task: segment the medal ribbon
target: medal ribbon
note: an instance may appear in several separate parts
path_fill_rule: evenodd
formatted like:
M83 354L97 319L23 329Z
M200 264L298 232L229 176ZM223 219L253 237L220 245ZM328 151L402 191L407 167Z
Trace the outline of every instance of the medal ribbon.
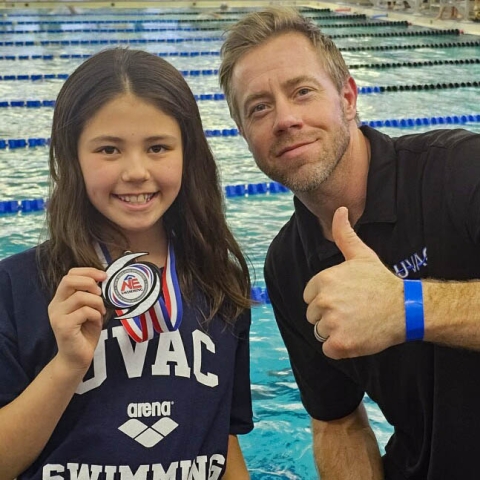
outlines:
M181 294L176 269L175 256L173 248L169 242L166 264L163 270L161 294L158 300L149 310L142 314L131 318L121 319L120 321L131 338L136 342L142 342L151 339L158 333L177 330L180 326L183 315L183 308ZM100 260L106 269L112 261L111 257L105 245L98 243L95 247ZM128 312L128 309L115 309L115 313L119 317Z

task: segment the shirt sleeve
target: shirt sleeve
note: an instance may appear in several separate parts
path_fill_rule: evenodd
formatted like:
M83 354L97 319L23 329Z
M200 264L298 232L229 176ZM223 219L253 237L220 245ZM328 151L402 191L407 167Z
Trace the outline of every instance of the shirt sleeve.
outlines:
M451 142L447 159L447 167L445 171L445 189L450 216L456 227L468 241L472 241L476 244L480 245L480 135L468 135L455 142Z
M283 275L285 272L279 273L269 254L265 266L265 276L268 292L280 332L288 352L293 373L300 391L302 403L310 416L318 420L328 421L344 417L354 411L363 399L364 391L339 368L343 360L330 360L323 353L321 345L314 337L312 325L305 319L306 307L300 311L294 311L294 306L299 304L298 300L289 302L289 296L301 295L303 291L303 286L297 286L288 291L281 291L276 282L277 275Z
M235 329L235 333L238 337L238 340L235 363L235 371L232 400L230 427L230 434L234 435L249 433L253 428L253 418L251 392L250 373L250 361L249 336L251 320L251 311L247 310L236 320Z
M26 372L22 366L20 358L15 319L15 313L11 279L7 271L0 267L0 408L11 402L26 388L30 381Z

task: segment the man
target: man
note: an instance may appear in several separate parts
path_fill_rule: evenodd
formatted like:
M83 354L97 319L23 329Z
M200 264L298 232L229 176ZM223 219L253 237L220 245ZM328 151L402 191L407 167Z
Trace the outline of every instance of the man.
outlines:
M261 170L293 191L295 213L273 241L266 258L265 278L280 331L286 344L303 402L312 419L315 459L322 479L457 480L477 479L480 444L476 437L480 424L480 329L477 322L480 309L479 284L465 280L480 278L480 136L463 130L443 130L393 139L369 127L360 127L356 109L357 88L338 49L316 26L289 9L272 9L247 15L229 30L222 51L220 78L232 116ZM382 460L362 403L365 391L376 402L395 429ZM429 279L448 279L460 282L443 282Z

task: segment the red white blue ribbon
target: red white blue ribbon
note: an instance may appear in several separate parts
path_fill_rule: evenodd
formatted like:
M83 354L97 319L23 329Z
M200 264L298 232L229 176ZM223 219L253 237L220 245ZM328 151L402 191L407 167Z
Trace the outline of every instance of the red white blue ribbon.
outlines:
M116 315L131 338L136 342L141 342L149 340L157 334L167 331L176 331L180 326L183 315L183 308L181 294L176 270L175 257L173 247L169 243L166 262L162 275L162 286L160 295L152 307L142 314L127 318L124 316L128 314L129 309L115 308ZM100 260L107 270L111 262L111 257L106 247L102 244L96 244L96 250Z

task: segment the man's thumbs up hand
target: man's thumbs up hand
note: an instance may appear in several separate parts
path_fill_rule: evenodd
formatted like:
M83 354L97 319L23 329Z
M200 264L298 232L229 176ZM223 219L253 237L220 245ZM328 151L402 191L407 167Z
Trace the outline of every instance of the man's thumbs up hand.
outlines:
M332 234L335 242L345 258L345 262L320 272L311 279L304 290L304 300L308 305L306 319L314 325L319 336L328 339L322 344L325 355L335 359L374 354L405 340L405 318L403 298L403 282L386 268L372 249L365 245L350 225L347 208L341 206L334 214L332 226Z
M367 247L357 235L350 224L348 217L348 209L345 207L340 207L335 212L332 223L332 232L333 238L337 246L347 261L355 259L371 259L378 258L374 251Z

